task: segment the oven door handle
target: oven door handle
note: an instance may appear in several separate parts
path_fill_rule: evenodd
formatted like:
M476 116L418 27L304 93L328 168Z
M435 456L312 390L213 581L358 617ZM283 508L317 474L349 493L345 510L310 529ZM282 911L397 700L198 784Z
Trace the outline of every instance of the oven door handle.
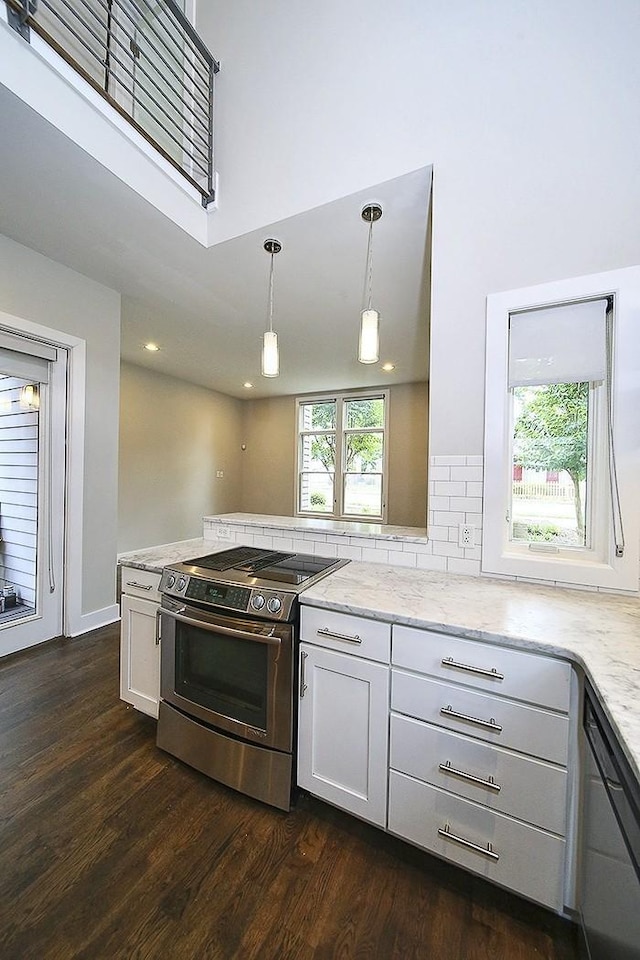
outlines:
M160 613L167 616L184 623L214 633L220 633L234 637L272 645L281 645L281 637L260 635L233 629L184 616L182 613L169 610L165 608L161 608Z

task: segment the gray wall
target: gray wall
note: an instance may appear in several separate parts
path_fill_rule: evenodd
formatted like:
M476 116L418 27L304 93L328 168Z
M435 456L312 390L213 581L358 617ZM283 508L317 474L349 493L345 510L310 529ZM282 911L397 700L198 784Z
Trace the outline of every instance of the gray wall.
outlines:
M84 340L86 344L86 397L84 410L76 409L72 415L85 419L85 432L82 525L82 555L81 570L66 570L69 578L81 578L82 614L90 614L111 606L115 601L115 567L117 530L117 457L119 390L120 298L118 293L0 235L0 310ZM81 630L83 625L77 624L74 629Z
M242 401L130 364L123 364L121 372L121 397L118 543L119 552L201 536L203 515L240 510L242 491L241 461ZM215 477L218 470L225 475L221 478Z

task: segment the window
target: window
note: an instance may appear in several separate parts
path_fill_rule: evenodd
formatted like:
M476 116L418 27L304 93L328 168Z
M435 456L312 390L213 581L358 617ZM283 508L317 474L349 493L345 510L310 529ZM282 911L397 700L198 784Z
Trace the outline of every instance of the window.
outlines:
M639 571L638 542L640 530L638 504L633 492L639 481L635 456L640 364L640 349L634 303L640 299L640 269L636 268L490 296L487 303L487 331L483 572L637 591Z
M297 492L297 515L378 521L382 521L386 514L387 411L388 399L386 391L369 394L344 394L309 399L299 398L296 404L298 443Z

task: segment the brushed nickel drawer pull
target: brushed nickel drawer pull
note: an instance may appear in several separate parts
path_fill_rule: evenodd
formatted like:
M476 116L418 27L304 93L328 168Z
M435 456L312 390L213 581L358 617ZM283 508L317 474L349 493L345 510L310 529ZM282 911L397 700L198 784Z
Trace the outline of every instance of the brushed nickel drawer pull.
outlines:
M463 714L453 710L453 708L449 705L440 709L440 714L444 716L465 721L486 728L495 732L501 732L503 728L493 718L487 720Z
M136 581L127 581L126 586L134 587L142 590L149 591L153 589L153 586L148 584L143 584Z
M449 824L447 822L443 828L438 828L438 835L448 840L479 853L495 861L499 861L499 854L492 850L492 843L487 843L486 847L480 845L451 833Z
M301 651L300 672L300 684L299 693L300 699L304 698L308 686L305 680L305 662L308 656L307 652Z
M334 632L325 627L317 629L317 634L326 637L350 642L358 644L362 644L362 638L358 635L351 635Z
M501 786L495 783L492 775L487 779L480 778L466 772L452 767L451 763L448 759L445 763L439 763L439 770L447 774L451 775L494 791L497 793L501 791Z
M496 668L487 669L454 661L452 657L448 657L441 660L443 666L454 668L474 674L498 680L504 680L504 675L497 672Z
M161 609L159 606L156 610L155 619L155 644L159 645L161 637L161 619L160 621L161 613Z

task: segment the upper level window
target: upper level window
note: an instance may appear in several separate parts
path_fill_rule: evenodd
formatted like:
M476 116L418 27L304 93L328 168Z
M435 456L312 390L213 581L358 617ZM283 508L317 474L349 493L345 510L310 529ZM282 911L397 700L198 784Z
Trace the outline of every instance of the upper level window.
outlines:
M297 514L349 519L383 521L386 514L387 411L388 401L386 390L369 394L336 395L311 399L297 399L298 444L297 467Z
M638 322L631 305L632 293L640 294L640 270L632 269L488 297L483 571L571 583L636 590L638 586L638 502L631 492L638 481L634 459L634 404L629 387L640 371L640 348L632 327Z

